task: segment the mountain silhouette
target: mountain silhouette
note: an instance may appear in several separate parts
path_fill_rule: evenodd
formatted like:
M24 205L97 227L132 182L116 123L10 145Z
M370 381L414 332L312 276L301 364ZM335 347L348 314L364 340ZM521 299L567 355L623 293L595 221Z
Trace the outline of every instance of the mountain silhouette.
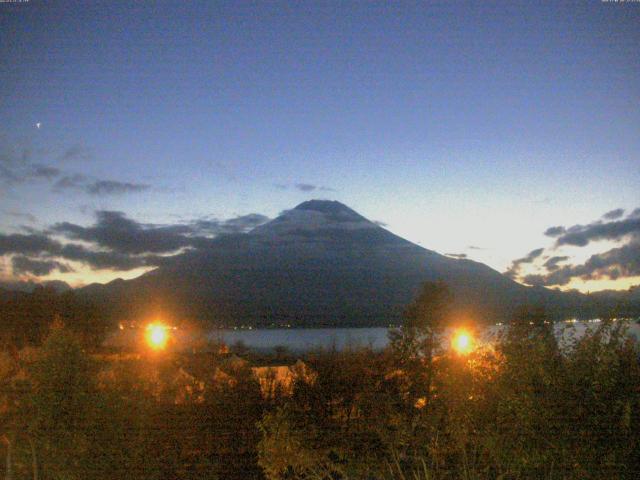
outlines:
M115 317L138 319L160 314L177 319L192 319L216 325L382 326L400 323L404 309L425 281L443 280L453 290L457 313L479 321L494 322L508 318L520 304L541 304L555 317L567 316L583 305L585 296L523 286L483 264L471 260L450 258L412 243L390 232L337 201L312 200L303 203L247 233L224 235L212 240L206 248L190 251L168 259L166 264L133 280L117 280L104 285L94 284L81 289L80 293L97 301Z

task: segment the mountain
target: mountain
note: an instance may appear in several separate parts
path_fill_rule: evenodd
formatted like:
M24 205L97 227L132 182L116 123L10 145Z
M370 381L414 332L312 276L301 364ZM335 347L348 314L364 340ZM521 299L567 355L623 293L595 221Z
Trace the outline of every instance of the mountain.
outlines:
M104 285L93 284L80 290L79 294L92 299L118 318L143 318L160 313L173 318L194 319L220 325L259 325L286 324L311 326L330 325L366 326L396 324L400 322L403 309L415 296L424 281L443 280L453 289L457 311L483 321L497 321L508 317L519 304L543 304L554 317L571 316L584 305L585 296L522 286L484 264L465 259L453 259L421 247L393 234L339 202L313 200L305 202L247 233L219 236L205 249L193 250L172 258L165 265L132 280L117 280Z
M40 287L47 287L59 293L71 290L71 287L66 282L58 280L52 280L37 283L33 281L0 281L0 289L5 291L30 293Z

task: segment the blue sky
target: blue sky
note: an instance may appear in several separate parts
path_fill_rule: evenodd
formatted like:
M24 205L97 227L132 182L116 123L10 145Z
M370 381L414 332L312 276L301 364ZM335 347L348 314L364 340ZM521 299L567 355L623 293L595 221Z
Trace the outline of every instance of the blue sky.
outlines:
M630 212L640 206L640 75L640 4L540 2L157 2L63 2L48 5L34 0L27 3L0 3L0 153L14 177L0 179L0 232L7 234L39 230L64 221L86 226L96 222L96 211L115 209L144 224L171 224L211 216L222 220L256 212L271 217L309 198L335 198L410 240L440 252L464 254L502 271L534 249L554 244L543 232L552 225L589 225L616 207ZM623 237L597 242L567 252L575 264L636 238ZM65 278L75 283L118 276L123 272L90 272L85 265L74 265L74 273L53 272L45 278ZM14 175L27 164L56 168L48 175ZM631 275L598 285L625 288L640 279ZM12 277L10 252L4 258L4 277ZM129 186L97 189L96 181ZM599 288L593 280L586 287L577 277L571 286ZM76 174L76 181L56 182Z

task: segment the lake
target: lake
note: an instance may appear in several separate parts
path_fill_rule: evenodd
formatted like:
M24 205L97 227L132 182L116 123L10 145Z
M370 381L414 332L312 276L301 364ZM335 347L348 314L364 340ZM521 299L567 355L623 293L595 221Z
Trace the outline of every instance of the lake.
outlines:
M374 328L284 328L262 329L225 329L210 331L206 336L209 341L221 340L230 346L240 342L252 349L263 351L271 350L276 347L286 347L289 351L302 352L322 348L334 348L341 350L350 347L367 346L377 350L382 349L388 344L388 328L372 327ZM125 329L113 333L105 342L105 346L124 348L131 348L140 342L141 330ZM554 327L559 338L569 338L571 330L579 337L588 329L598 328L599 322L592 322L556 323ZM485 327L477 334L480 342L489 342L503 327L496 325ZM182 345L187 349L192 342L190 335L179 330L172 330L171 334L178 346ZM640 340L640 324L634 321L630 323L629 333ZM448 344L451 330L443 336L443 344Z

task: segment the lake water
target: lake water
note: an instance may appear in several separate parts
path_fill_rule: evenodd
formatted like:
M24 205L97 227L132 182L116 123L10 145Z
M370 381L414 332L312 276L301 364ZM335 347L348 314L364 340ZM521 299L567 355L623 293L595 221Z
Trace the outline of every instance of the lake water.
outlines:
M263 351L268 351L278 347L286 347L289 351L300 352L322 348L327 349L335 347L340 350L350 347L367 346L377 350L382 349L388 344L388 328L276 328L274 329L227 329L211 331L207 334L207 338L211 341L221 340L230 346L240 342L252 349ZM141 330L126 329L114 333L105 342L106 346L131 348L140 343ZM558 323L554 326L557 336L561 339L570 337L572 330L576 336L580 336L588 329L595 329L600 324L593 322L578 322L570 324ZM489 342L504 327L498 326L489 326L476 333L480 342ZM190 335L179 330L172 330L171 334L179 348L181 346L188 348L191 343ZM640 325L635 321L629 323L629 333L640 340ZM443 344L448 344L452 331L447 331L443 337Z
M248 347L259 350L270 350L277 346L283 346L292 351L306 351L319 348L331 348L335 346L339 351L347 347L362 346L369 346L376 350L385 348L389 342L387 328L305 328L301 329L266 329L244 330L223 330L211 333L209 339L222 339L227 345L231 346L240 341ZM584 322L564 323L554 324L557 338L568 340L572 334L579 337L588 329L596 329L600 323L594 322ZM490 342L499 332L503 327L497 325L485 327L477 333L480 342ZM634 336L636 340L640 339L640 324L634 322L629 324L629 334ZM448 330L443 337L442 342L448 345L453 330Z

